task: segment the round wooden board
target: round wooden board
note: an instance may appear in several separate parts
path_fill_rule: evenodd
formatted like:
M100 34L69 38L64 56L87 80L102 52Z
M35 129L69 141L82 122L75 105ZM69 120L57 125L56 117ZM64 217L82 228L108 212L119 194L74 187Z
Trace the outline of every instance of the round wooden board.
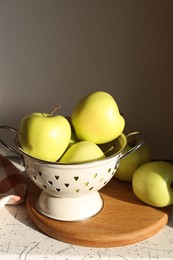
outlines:
M104 207L100 213L88 220L75 222L64 222L51 219L44 216L37 211L35 205L41 191L40 189L36 187L34 183L29 182L28 195L26 201L28 214L31 220L42 232L55 239L76 245L92 247L110 247L123 246L144 240L152 236L158 232L168 223L168 219L171 213L171 207L159 208L155 208L147 205L137 199L133 193L132 188L130 183L123 182L113 179L99 192L104 200Z

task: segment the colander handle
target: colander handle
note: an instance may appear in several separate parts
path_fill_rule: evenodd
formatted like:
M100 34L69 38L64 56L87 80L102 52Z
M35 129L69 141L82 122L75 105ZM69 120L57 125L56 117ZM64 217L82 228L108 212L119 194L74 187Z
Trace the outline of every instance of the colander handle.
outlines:
M17 156L21 161L23 164L23 158L22 154L13 148L5 142L0 138L0 144L8 150L16 154ZM0 130L3 130L1 129L5 130L10 131L16 134L17 134L17 130L14 128L10 126L2 125L1 127L0 125Z
M135 138L136 143L130 150L125 153L122 153L122 154L119 159L120 160L124 158L132 153L142 146L146 140L147 136L147 134L143 131L135 131L137 132L132 132L126 135L127 140L127 144L129 139L130 140L132 137L134 141Z

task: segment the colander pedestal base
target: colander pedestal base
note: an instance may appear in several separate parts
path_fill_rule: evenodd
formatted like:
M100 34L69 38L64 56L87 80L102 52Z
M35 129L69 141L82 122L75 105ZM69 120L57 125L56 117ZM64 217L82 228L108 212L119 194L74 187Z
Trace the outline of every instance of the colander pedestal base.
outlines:
M103 200L99 193L100 192L95 191L91 192L86 195L78 197L68 198L55 197L43 191L42 191L39 197L37 204L37 210L42 214L50 218L63 221L80 221L91 217L97 214L102 210L103 206Z

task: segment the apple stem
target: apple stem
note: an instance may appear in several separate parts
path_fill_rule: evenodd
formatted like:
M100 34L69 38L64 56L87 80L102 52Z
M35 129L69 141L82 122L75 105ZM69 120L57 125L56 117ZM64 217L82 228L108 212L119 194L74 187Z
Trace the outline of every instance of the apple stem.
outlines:
M51 117L51 115L52 117L55 112L56 111L62 106L60 105L58 105L58 106L54 108L52 112L51 112L49 116Z
M113 150L114 148L114 146L111 146L109 149L104 152L105 155L109 152Z

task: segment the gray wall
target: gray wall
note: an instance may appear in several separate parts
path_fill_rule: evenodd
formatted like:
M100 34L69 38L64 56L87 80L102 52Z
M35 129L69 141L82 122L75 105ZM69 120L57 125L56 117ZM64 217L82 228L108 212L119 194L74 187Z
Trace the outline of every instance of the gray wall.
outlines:
M126 119L125 133L135 130L146 130L153 154L154 159L173 159L173 119L172 114L173 110L172 99L173 75L172 71L173 55L173 14L173 0L163 0L58 0L0 0L0 125L5 124L17 127L20 120L27 114L33 112L50 112L56 105L61 104L61 114L70 115L73 106L83 96L91 91L104 90L113 95Z

